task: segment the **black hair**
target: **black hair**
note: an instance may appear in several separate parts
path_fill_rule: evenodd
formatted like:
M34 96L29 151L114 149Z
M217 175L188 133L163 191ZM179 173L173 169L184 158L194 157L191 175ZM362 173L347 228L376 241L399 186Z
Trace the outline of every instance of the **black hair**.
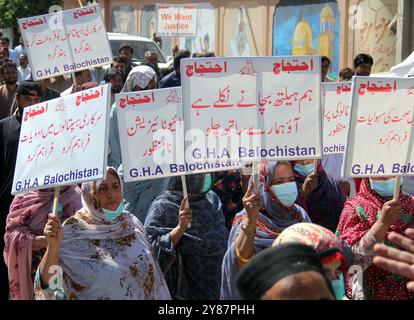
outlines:
M90 73L90 70L89 69L85 69L83 70L77 71L74 73L76 78L77 77L78 77L82 76L83 71L89 71Z
M2 63L2 67L3 69L10 68L16 68L17 71L17 67L16 63L9 59L7 59Z
M198 58L205 57L205 54L200 52L195 52L192 54L192 58Z
M118 54L121 50L126 49L131 51L131 53L132 55L134 51L132 46L128 44L122 44L118 50Z
M364 64L369 64L373 65L374 63L372 56L368 54L360 53L354 59L354 68L357 68L359 65Z
M181 59L185 58L189 58L191 55L190 51L186 50L179 50L175 57L174 58L174 70L179 70L180 66L180 63Z
M342 77L348 72L352 72L353 74L353 70L351 68L347 67L342 69L339 71L339 76Z
M117 56L117 57L114 58L113 61L114 62L127 64L127 62L125 58Z
M122 79L123 77L123 76L121 72L117 70L112 69L111 68L108 72L105 80L108 82L116 76L119 75Z
M329 58L330 57L325 56L321 56L321 63L327 62L330 66L331 62Z

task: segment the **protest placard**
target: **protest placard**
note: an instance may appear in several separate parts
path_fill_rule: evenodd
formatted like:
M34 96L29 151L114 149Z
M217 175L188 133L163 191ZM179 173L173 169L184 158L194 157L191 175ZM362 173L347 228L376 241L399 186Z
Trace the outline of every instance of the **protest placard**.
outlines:
M322 157L322 122L320 98L321 94L321 72L319 56L246 57L182 59L181 64L181 75L183 87L183 103L186 138L186 162L247 161L259 161L265 159L291 160L296 159L317 159Z
M27 52L34 81L51 77L104 65L112 63L113 60L111 48L108 40L104 23L102 18L100 5L96 4L90 6L27 18L19 19L18 22Z
M347 138L347 144L342 174L345 178L354 177L414 175L413 140L412 124L414 120L414 79L406 78L353 77L352 86L352 101Z
M110 85L104 85L38 104L24 109L22 116L22 123L15 172L11 194L15 194L31 190L61 186L104 178L106 172L107 150L108 142Z
M348 123L349 115L351 91L351 83L349 82L334 83L324 82L322 85L322 97L321 97L323 116L323 155L338 154L343 154L345 150L346 140L346 127Z
M195 36L197 28L197 6L193 4L180 5L178 4L157 4L156 11L157 9L157 36L177 36L188 37Z
M124 176L126 182L205 172L222 171L242 167L238 164L232 163L203 164L199 163L184 163L184 140L183 121L182 98L181 87L116 94L117 115Z

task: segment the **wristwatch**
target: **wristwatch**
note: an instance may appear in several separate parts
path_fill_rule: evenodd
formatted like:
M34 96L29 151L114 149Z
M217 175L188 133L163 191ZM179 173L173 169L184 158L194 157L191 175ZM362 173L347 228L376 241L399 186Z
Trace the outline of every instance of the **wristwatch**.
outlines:
M256 233L256 226L252 226L254 227L248 225L245 221L242 221L241 226L241 231L242 229L245 233L249 234L249 233L251 234Z

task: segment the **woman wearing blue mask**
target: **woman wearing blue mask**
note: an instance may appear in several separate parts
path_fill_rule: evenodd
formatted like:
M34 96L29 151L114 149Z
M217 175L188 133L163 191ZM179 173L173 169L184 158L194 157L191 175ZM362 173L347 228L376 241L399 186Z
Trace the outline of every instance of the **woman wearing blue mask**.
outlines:
M38 269L35 282L35 295L37 299L56 299L95 300L99 299L118 300L122 299L137 300L171 299L166 282L157 262L152 255L151 248L142 225L137 218L128 212L124 211L122 185L119 177L114 168L108 168L106 179L82 184L82 200L83 208L61 225L58 217L50 215L44 231L47 243L47 249ZM59 277L59 269L62 270L63 277Z
M317 251L320 257L323 269L330 282L335 295L335 300L340 300L345 299L345 283L347 266L350 266L353 256L349 248L343 245L335 236L333 232L323 227L316 224L304 223L297 223L284 230L272 245L277 246L287 243L299 243L310 246Z
M399 199L393 200L394 191L396 186L396 177L363 178L358 194L346 202L340 220L336 235L350 247L354 253L370 258L360 262L359 265L363 271L363 292L365 299L374 300L414 300L414 293L407 291L407 280L399 275L381 269L372 263L374 254L370 253L375 243L383 243L393 247L397 245L386 239L392 231L403 235L406 229L414 226L414 197L400 193Z
M226 227L220 199L211 189L214 179L213 174L194 174L186 176L188 199L183 198L181 177L173 177L168 180L166 191L155 199L150 208L145 223L145 228L167 282L173 299L186 300L207 300L218 299L220 291L221 265L227 247L228 231Z
M259 176L258 195L253 192L252 178L246 194L243 199L245 209L236 215L233 224L230 234L228 245L228 249L224 258L222 270L222 278L221 299L240 299L240 295L236 287L236 276L240 269L257 253L262 250L271 246L273 242L284 229L298 222L311 222L305 210L295 203L298 193L291 164L287 161L271 162L262 162L259 166Z
M312 222L320 225L334 232L335 232L346 198L346 192L342 189L340 184L332 177L327 175L318 162L316 173L314 173L314 160L300 160L291 162L294 170L295 179L298 189L299 195L296 203L306 209Z

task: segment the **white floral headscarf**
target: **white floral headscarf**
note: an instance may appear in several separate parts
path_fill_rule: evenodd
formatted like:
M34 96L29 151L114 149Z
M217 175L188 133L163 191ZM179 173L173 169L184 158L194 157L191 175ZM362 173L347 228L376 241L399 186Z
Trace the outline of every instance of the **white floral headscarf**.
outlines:
M127 78L123 88L121 92L132 92L137 85L142 89L145 89L149 83L155 76L156 79L156 72L150 67L146 65L140 65L138 66L133 68L130 72Z

